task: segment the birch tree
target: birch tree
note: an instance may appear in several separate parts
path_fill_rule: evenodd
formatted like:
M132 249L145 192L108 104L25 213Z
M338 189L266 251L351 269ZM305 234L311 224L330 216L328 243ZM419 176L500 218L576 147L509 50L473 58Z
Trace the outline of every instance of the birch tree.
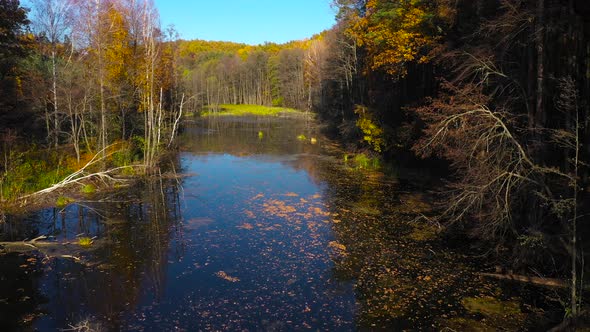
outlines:
M60 124L60 118L61 112L58 94L58 83L60 74L59 61L59 51L66 46L73 47L71 42L68 44L64 43L64 38L71 33L73 18L73 6L71 0L32 0L33 7L35 11L34 20L33 20L35 29L38 34L45 36L49 44L49 52L51 79L51 99L52 111L50 115L51 121L47 122L52 124L48 129L48 137L50 142L57 148L61 131ZM69 52L74 51L70 49ZM62 50L66 52L69 50Z

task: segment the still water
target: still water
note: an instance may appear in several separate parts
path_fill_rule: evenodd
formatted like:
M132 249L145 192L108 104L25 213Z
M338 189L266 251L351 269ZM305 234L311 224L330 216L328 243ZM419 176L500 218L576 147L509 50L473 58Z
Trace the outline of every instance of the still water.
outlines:
M7 254L0 258L0 323L4 330L52 331L87 326L95 329L136 331L211 330L340 330L402 328L431 328L470 323L464 319L454 322L455 317L482 318L466 312L461 299L471 296L498 293L496 285L471 280L469 264L461 263L460 256L437 247L430 230L409 221L431 209L417 189L427 176L346 158L337 145L322 137L313 122L307 119L251 118L223 118L196 121L187 125L183 134L181 151L166 167L164 176L134 187L91 197L62 209L53 208L14 218L1 227L3 241L16 241L46 235L62 245L57 252L46 251L40 254ZM95 238L89 247L79 246L79 236Z

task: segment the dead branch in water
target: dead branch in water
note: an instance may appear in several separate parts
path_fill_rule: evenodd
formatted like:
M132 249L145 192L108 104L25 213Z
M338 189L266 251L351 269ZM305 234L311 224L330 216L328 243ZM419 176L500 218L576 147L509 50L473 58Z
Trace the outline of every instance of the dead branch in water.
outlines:
M62 258L71 259L77 262L81 262L80 253L89 248L85 248L77 242L65 242L43 241L49 238L46 236L39 236L39 237L29 240L9 242L0 242L0 252L9 253L20 253L39 252L45 259L58 258Z
M102 154L114 145L110 145L96 153L91 160L87 162L84 166L75 172L65 177L64 179L48 188L43 189L33 193L22 196L18 199L22 204L26 203L27 199L50 193L59 189L75 184L80 184L84 181L91 179L99 179L104 183L110 182L110 183L127 181L126 179L116 178L112 175L128 167L145 168L145 165L137 165L117 167L102 171L90 173L87 171L90 167L102 161L116 152L114 151L108 154Z
M537 285L551 287L566 288L570 286L567 281L559 279L549 278L534 277L521 275L511 274L484 273L483 273L477 273L477 275L498 279L516 281L534 284Z

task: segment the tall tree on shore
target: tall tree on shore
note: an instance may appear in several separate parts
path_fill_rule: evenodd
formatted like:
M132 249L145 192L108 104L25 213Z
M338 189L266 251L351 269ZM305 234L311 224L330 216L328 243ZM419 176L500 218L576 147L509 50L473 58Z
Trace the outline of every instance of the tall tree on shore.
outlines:
M50 61L51 83L50 94L51 92L51 101L50 103L52 107L50 117L52 121L47 121L48 125L47 131L48 139L56 149L58 145L61 129L60 122L61 112L58 94L58 83L60 72L59 66L60 58L58 52L67 52L64 47L73 47L72 43L64 43L64 38L71 34L73 19L73 4L71 0L33 0L32 2L35 12L33 24L37 34L47 39L49 51L47 51Z
M27 12L20 4L20 0L0 0L0 130L10 128L14 119L20 115L12 111L17 107L21 85L20 75L18 65L19 58L25 55L27 51L26 43L26 38L24 35L24 30L29 23L27 16Z

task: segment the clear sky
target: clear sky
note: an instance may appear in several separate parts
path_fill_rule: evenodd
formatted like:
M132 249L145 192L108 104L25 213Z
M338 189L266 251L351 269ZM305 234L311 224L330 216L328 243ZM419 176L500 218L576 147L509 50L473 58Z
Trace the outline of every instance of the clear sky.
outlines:
M196 39L241 42L254 45L269 42L283 43L288 41L304 39L331 27L335 22L335 12L330 6L331 0L154 0L160 14L163 29L172 23L183 39Z

